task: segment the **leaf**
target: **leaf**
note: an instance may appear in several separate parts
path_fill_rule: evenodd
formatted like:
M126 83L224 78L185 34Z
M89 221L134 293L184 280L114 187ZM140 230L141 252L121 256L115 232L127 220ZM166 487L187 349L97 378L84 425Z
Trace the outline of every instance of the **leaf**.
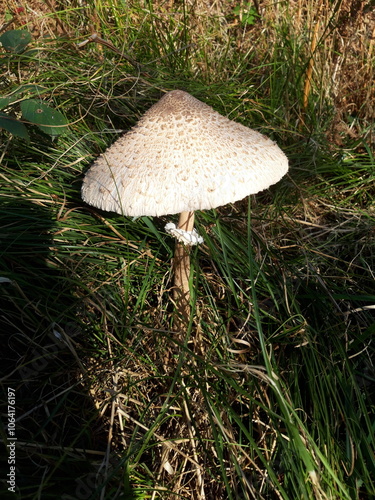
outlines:
M67 121L63 114L43 102L32 99L21 101L21 108L23 116L26 120L38 126L45 133L52 136L56 136L64 133L67 129Z
M26 30L10 30L0 35L0 42L5 49L6 50L13 53L19 54L23 52L28 44L31 42L32 38L31 34Z
M235 15L240 17L240 20L243 25L254 25L256 20L259 16L256 10L252 5L253 4L249 3L243 6L238 6L233 9L233 12Z
M24 94L28 94L32 96L39 96L49 90L39 85L33 84L27 84L19 87L10 94L2 97L0 97L0 110L1 110L18 101L22 98Z
M24 124L18 120L4 113L0 113L0 127L6 130L15 136L20 137L28 141L29 139L29 135L27 130Z

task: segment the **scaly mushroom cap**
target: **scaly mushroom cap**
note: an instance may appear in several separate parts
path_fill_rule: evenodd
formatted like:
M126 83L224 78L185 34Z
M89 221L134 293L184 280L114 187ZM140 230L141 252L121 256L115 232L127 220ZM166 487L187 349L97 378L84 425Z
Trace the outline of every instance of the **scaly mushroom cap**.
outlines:
M230 120L216 112L209 106L183 91L175 90L164 95L156 104L151 107L131 130L121 137L96 160L85 176L82 188L82 197L85 202L103 210L116 212L128 216L157 216L213 208L243 199L247 195L256 193L277 182L288 171L288 159L273 141L258 132Z

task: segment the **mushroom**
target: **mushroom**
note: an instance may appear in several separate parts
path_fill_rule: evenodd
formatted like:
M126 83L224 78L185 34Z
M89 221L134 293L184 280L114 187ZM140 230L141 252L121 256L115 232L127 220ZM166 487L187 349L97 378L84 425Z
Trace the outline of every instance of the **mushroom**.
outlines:
M84 178L82 189L82 197L85 202L102 210L111 211L127 216L158 216L180 213L178 228L168 224L165 229L178 237L174 259L174 297L183 321L187 321L190 315L190 293L189 289L190 259L188 244L197 244L202 240L194 230L194 211L214 208L237 201L267 188L281 179L288 170L288 159L275 143L258 132L230 120L184 91L176 90L167 93L147 111L133 128L122 136L95 161Z

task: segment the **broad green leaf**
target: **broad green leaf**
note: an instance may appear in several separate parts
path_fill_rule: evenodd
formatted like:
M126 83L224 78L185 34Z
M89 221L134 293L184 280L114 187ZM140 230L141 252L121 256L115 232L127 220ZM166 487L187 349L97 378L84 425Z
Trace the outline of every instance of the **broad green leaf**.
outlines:
M233 10L233 12L235 15L240 17L240 20L243 25L251 25L255 24L255 21L259 16L256 10L252 5L253 4L249 3L241 7L240 5L236 6Z
M49 135L54 136L64 133L67 129L67 121L62 113L50 107L43 102L32 99L21 101L21 108L23 116L26 120L36 125L44 132Z
M22 138L28 141L29 139L29 135L27 130L24 124L18 120L3 113L0 113L0 128L2 128L14 135Z
M0 42L5 49L10 52L19 54L23 52L28 44L30 43L32 38L30 33L26 30L11 30L4 33L0 36Z
M11 95L13 96L0 97L0 110L4 109L5 108L10 104L18 99L17 98L15 95Z
M31 96L40 96L48 90L46 88L35 84L27 84L19 87L10 94L0 97L0 110L1 110L14 103L20 100L24 94L28 94Z

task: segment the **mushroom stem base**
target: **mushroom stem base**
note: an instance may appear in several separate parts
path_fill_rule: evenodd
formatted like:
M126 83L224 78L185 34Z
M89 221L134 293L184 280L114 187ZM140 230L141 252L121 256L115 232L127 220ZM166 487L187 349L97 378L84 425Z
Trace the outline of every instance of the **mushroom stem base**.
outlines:
M190 267L190 251L191 247L187 246L180 242L177 242L176 245L174 257L174 284L173 295L176 305L177 311L176 309L175 325L176 329L180 330L187 325L190 318L190 313L191 309L190 302L190 291L189 287ZM194 212L182 212L180 215L178 228L187 231L192 231L194 227Z

